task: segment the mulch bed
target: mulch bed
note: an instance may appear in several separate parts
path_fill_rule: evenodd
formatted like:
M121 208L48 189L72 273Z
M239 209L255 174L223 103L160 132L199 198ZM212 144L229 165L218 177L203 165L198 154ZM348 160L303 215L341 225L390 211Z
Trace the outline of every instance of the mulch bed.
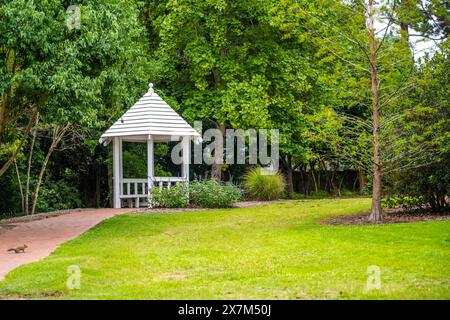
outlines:
M381 224L403 223L418 222L435 221L439 221L450 220L450 212L438 213L429 212L423 211L415 211L409 212L402 209L392 209L388 210L384 210L383 215L383 222L372 222L368 220L370 212L363 212L355 214L349 215L345 215L337 216L321 221L320 224L329 225L358 225Z

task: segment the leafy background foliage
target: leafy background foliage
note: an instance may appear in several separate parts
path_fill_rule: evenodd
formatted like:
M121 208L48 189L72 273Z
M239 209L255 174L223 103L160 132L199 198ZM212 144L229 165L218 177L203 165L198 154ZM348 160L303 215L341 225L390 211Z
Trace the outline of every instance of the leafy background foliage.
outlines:
M369 79L363 49L369 46L362 7L356 1L252 0L161 0L80 0L81 28L69 30L66 25L68 1L58 0L33 1L17 0L0 0L0 166L5 165L17 149L16 159L0 177L0 214L20 214L28 178L31 199L42 170L42 185L37 200L38 211L85 206L109 206L111 198L111 150L98 145L98 136L147 90L148 81L152 81L163 98L190 122L203 119L204 128L275 128L280 130L280 162L288 196L330 195L363 194L370 188L371 142ZM449 153L449 84L448 3L437 0L424 3L417 1L401 1L392 9L388 4L381 9L380 14L389 14L397 32L387 33L379 54L384 194L389 197L400 196L420 197L441 211L448 208L447 172ZM124 152L126 176L141 177L146 175L146 153L143 146L129 145ZM410 44L415 32L429 38L439 38L439 52L415 62ZM157 146L155 171L158 176L176 175L180 169L170 164L167 147ZM237 183L243 180L247 168L239 165L225 165L220 168L222 179ZM191 166L191 177L209 178L211 167L204 165ZM69 123L70 127L52 152L53 136ZM32 152L31 167L27 163ZM49 153L48 165L43 166Z

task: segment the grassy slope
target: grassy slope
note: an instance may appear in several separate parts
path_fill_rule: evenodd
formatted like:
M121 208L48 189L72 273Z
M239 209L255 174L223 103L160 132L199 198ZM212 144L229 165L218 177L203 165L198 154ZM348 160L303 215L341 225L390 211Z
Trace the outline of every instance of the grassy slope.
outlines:
M369 208L369 199L331 200L327 199L283 203L252 208L168 214L125 215L106 220L99 226L80 237L63 245L45 260L21 267L10 273L0 285L0 295L28 295L38 297L61 293L63 298L101 298L191 299L212 298L248 299L369 298L435 298L450 299L450 221L372 226L320 226L316 221L332 215L356 212ZM382 289L368 292L365 289L368 265L378 265L381 269ZM82 269L81 290L66 290L67 266L77 264Z

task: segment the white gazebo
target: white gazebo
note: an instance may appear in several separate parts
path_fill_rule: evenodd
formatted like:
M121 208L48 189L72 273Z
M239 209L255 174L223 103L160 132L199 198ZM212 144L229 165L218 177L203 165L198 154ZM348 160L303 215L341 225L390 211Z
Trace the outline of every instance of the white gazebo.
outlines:
M117 120L101 137L99 142L105 146L109 143L113 142L113 188L114 208L121 208L123 200L127 202L133 201L136 207L146 204L152 188L157 187L161 188L165 187L170 188L172 184L180 183L187 183L189 179L190 145L191 140L197 143L200 141L200 134L195 130L178 114L157 94L153 90L153 86L150 82L148 92ZM161 142L177 141L181 140L182 149L181 177L154 177L154 143ZM124 142L142 142L147 143L147 177L136 179L123 178L122 144Z

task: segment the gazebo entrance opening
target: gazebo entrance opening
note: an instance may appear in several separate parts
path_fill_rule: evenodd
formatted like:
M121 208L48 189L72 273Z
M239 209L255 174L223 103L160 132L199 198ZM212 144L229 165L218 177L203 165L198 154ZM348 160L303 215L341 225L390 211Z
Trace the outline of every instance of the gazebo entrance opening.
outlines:
M124 178L141 178L147 176L147 144L140 142L129 142L125 141L122 143L123 163L123 174ZM162 142L154 143L154 175L157 177L181 177L181 165L172 163L171 153L175 146L180 141L171 142Z
M121 202L121 207L147 207L149 194L147 174L148 158L148 143L122 140L122 182L120 185L121 190L120 194ZM162 142L153 141L153 172L154 176L151 185L152 188L169 188L178 183L187 183L189 179L189 172L183 173L183 165L176 165L171 162L171 153L174 146L181 141ZM188 166L185 170L189 170Z

